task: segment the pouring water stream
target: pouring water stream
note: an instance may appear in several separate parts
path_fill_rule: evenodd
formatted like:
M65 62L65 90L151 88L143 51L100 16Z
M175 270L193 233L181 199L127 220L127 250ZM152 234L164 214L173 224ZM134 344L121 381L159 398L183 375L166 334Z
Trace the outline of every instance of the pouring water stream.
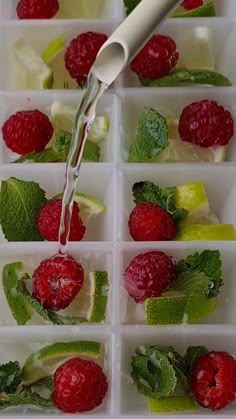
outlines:
M84 149L87 138L96 113L96 107L99 100L107 88L111 85L131 59L144 44L156 27L159 24L169 16L176 7L180 4L182 0L143 0L105 43L99 52L97 58L88 78L87 88L76 114L71 147L67 161L63 199L59 233L59 255L66 257L69 238L73 206L77 183Z

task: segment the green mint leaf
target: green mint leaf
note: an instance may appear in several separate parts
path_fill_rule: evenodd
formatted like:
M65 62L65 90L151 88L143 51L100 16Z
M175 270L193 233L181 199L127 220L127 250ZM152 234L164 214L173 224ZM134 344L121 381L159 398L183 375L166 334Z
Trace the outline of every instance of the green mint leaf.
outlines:
M60 158L61 161L66 162L70 148L71 143L72 139L72 134L64 130L60 129L56 131L55 139L53 145L53 150L57 153ZM100 146L94 142L88 139L87 138L84 149L83 158L86 161L95 162L99 162L100 160Z
M99 162L100 160L100 146L97 144L88 139L85 144L83 156L83 158L85 161L94 162Z
M145 396L150 397L154 399L158 399L162 397L166 397L174 393L177 382L175 370L167 356L161 351L154 347L146 349L142 347L137 350L135 355L132 357L131 368L132 369L131 376L138 391Z
M144 80L140 79L141 84L145 86L152 87L181 87L198 85L217 86L226 86L228 87L232 85L229 79L218 73L213 71L205 70L177 70L172 73L162 78L155 80Z
M39 211L43 204L47 201L45 195L45 191L40 187L38 183L29 181L25 181L12 177L7 180L3 181L0 193L0 221L5 238L9 241L43 241L43 240L38 231L36 224L36 219Z
M16 360L16 362L9 362L6 364L0 365L0 393L4 392L5 393L14 393L16 390L19 384L21 383L22 379L21 369L19 364Z
M18 325L25 325L31 318L29 308L24 299L17 293L17 289L19 281L19 272L22 266L22 262L17 262L15 263L8 264L3 267L2 278L3 287L6 299L13 316L16 321Z
M28 291L25 286L23 281L18 281L19 283L17 289L17 295L24 300L25 303L32 307L37 314L45 321L50 324L61 325L73 325L80 324L87 321L85 318L76 317L62 316L54 312L50 311L46 309L40 304L38 300L33 297Z
M53 402L42 397L36 393L31 393L26 390L18 394L8 394L10 395L4 394L5 393L0 394L0 410L3 410L10 407L25 406L36 406L43 409L44 408L55 408L55 406Z
M187 271L179 274L176 281L172 284L170 288L175 291L183 294L187 296L199 294L201 294L205 296L208 296L211 284L211 282L208 276L203 272L195 272Z
M49 148L42 151L43 152L38 152L30 153L26 155L22 156L13 162L14 163L23 163L27 162L44 163L56 162L61 161L60 158L60 156L51 148Z
M194 346L188 348L185 355L183 359L182 368L185 373L188 377L191 377L192 369L196 360L201 356L207 354L208 352L207 348L203 346Z
M48 311L48 315L52 323L56 325L76 325L87 322L87 319L82 317L77 317L63 316L51 311Z
M165 118L155 110L150 108L144 108L139 120L135 135L132 142L130 149L129 158L129 162L134 163L140 163L145 162L152 159L157 156L167 147L169 143L168 138L168 126Z
M59 156L61 161L66 162L70 148L72 139L72 135L71 133L61 129L58 129L55 134L55 137L53 143L53 151Z
M128 16L136 7L140 2L142 0L124 0L124 4L126 11L126 15Z
M200 253L197 252L189 256L185 259L178 262L177 267L178 276L184 272L193 272L197 273L201 272L205 274L209 278L210 282L209 286L208 297L209 298L217 297L220 291L221 286L223 285L222 276L222 264L220 252L217 250L206 250Z
M188 211L184 209L180 208L176 208L175 203L175 195L176 187L170 187L162 189L153 183L149 181L145 181L143 182L135 183L132 188L134 199L135 204L143 203L147 203L145 202L152 203L166 210L170 215L172 215L176 223L184 220L188 216Z

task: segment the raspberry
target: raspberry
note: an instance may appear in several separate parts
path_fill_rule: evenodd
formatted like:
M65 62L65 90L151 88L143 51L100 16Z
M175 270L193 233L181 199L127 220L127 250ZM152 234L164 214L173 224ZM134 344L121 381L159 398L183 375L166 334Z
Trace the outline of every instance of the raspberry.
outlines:
M181 4L183 8L185 8L187 10L191 10L202 6L203 4L203 0L184 0Z
M141 203L136 206L130 215L129 221L129 225L130 233L132 237L135 241L163 241L167 239L173 239L176 234L176 228L172 216L163 209L158 207L153 204L149 203Z
M53 400L56 406L65 413L78 413L87 412L93 410L102 404L107 392L108 388L107 378L103 372L101 367L92 361L84 360L78 358L74 358L64 364L56 370L54 377L54 384L55 390L53 394Z
M126 269L124 275L125 287L130 297L134 299L136 303L143 303L147 298L160 297L164 289L166 289L172 282L176 280L176 264L173 258L160 251L154 251L142 254L133 259L130 264Z
M36 222L39 232L43 238L49 241L57 241L58 239L60 225L60 221L62 208L62 199L55 199L49 201L41 207ZM71 222L71 226L69 238L70 241L81 241L83 238L86 231L86 227L84 226L82 221L80 217L80 211L77 203L74 203Z
M68 307L75 297L78 294L82 287L84 279L84 271L82 266L76 262L74 258L69 255L65 256L67 257L57 256L42 261L33 274L33 296L41 303L44 308L57 311Z
M160 78L165 76L169 74L171 70L175 67L177 63L179 58L179 54L176 49L176 45L173 39L169 37L161 35L154 35L149 41L146 45L139 53L131 63L130 69L140 77L146 79L152 80Z
M53 134L53 127L49 119L46 115L41 112L37 110L31 110L25 111L18 112L10 117L3 125L2 130L3 138L5 142L7 147L14 152L23 155L33 152L39 152L43 150L46 146L50 140Z
M191 390L199 405L212 410L218 410L224 408L236 399L236 362L232 356L225 352L209 352L209 353L198 358L193 367L191 382Z
M229 111L225 109L215 101L204 100L202 101L193 103L187 106L182 113L179 122L179 133L181 140L197 145L201 147L223 146L228 144L234 133L234 121Z
M18 4L16 9L17 15L19 19L49 19L56 15L59 9L59 4L58 0L20 0Z
M69 46L66 51L65 56L65 65L71 77L76 80L78 84L82 87L86 84L87 77L99 51L102 46L108 38L105 34L92 32L88 32L80 35L76 38L72 40Z

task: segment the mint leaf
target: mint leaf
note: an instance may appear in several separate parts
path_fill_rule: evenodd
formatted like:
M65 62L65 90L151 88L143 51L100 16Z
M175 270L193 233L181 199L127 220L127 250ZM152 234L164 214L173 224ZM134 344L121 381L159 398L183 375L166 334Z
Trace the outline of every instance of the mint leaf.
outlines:
M16 360L15 362L9 362L6 364L0 365L0 393L4 392L5 393L14 393L21 382L22 380L21 369L19 364Z
M58 325L73 325L80 324L83 322L87 322L85 318L76 317L62 316L52 311L50 311L46 309L41 305L37 299L36 299L29 293L24 284L23 281L19 281L19 283L17 289L17 295L24 300L25 303L31 306L34 310L42 319L48 323Z
M175 291L179 292L187 296L195 295L197 294L201 294L207 297L208 296L211 284L211 281L207 275L203 272L195 272L187 271L180 274L179 274L176 281L172 284L170 288Z
M36 224L36 219L40 209L46 201L45 192L39 185L38 183L30 181L25 181L12 177L5 181L2 181L2 185L0 193L0 221L5 238L9 241L43 241L43 240L38 231Z
M126 11L126 15L128 16L136 7L140 2L142 0L124 0L124 4Z
M139 348L136 353L132 358L131 366L132 370L131 375L138 392L146 396L154 399L158 399L162 397L166 397L174 393L177 382L175 371L168 358L160 351L154 347L149 349L143 348Z
M191 377L192 369L196 360L201 356L207 354L208 352L207 348L203 346L194 346L188 348L185 355L183 359L182 367L185 372L187 376Z
M14 163L23 163L28 162L43 163L47 163L61 161L60 158L60 157L52 148L48 148L40 152L38 152L30 153L26 155L22 156L13 162Z
M176 187L170 187L162 189L153 183L149 181L145 181L143 182L135 183L132 188L134 199L135 204L144 203L152 203L157 206L164 209L171 215L172 215L176 223L184 220L188 216L188 211L184 209L180 208L176 208L175 201L175 197Z
M55 137L53 144L53 150L59 157L60 155L60 159L62 162L66 162L70 148L72 139L72 134L64 130L60 129L59 128L56 132Z
M53 402L42 397L39 394L30 392L26 390L18 394L8 394L10 395L4 394L5 393L0 394L0 410L3 410L10 407L25 406L36 406L42 408L55 408L55 406Z
M183 273L187 272L202 273L206 275L210 279L209 288L207 297L210 298L217 297L223 284L222 277L222 264L220 252L217 250L206 250L199 254L198 252L197 252L189 256L185 259L178 262L177 267L178 276Z
M100 146L97 144L87 139L85 145L83 156L83 159L87 161L94 162L99 162L100 160Z
M19 272L22 266L22 262L17 262L8 264L3 267L2 278L3 287L6 299L13 316L16 321L18 325L25 325L31 318L28 306L25 301L21 296L17 294L17 290L19 279Z
M149 87L176 87L180 86L181 87L198 85L217 86L233 86L229 80L229 79L218 73L213 71L205 70L178 70L162 78L155 80L148 80L140 79L141 85Z
M155 110L150 108L144 108L139 120L135 135L131 144L129 158L129 162L134 163L141 163L150 160L158 155L167 147L169 143L168 138L168 126L165 118Z

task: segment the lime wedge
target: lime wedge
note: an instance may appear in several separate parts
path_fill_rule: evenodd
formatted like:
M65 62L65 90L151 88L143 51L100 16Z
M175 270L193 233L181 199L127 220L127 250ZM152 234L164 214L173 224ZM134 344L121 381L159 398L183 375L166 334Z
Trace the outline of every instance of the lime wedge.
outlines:
M183 296L183 295L168 297L153 298L145 300L146 321L148 325L174 325L186 323L189 323L206 318L214 313L218 306L217 300L216 298L208 299L204 296L199 294L192 296Z
M18 295L17 291L17 287L20 277L19 273L22 266L22 262L17 262L8 264L3 267L2 278L3 287L5 296L13 317L16 321L18 325L25 325L31 318L29 307L21 296Z
M88 195L82 193L76 192L75 196L75 200L79 206L80 210L80 215L84 223L87 224L90 219L91 218L97 216L101 213L106 211L106 206L100 201L95 198ZM61 199L63 198L63 194L58 194L52 199Z
M183 8L178 8L177 12L173 14L175 15L171 16L175 18L180 18L199 17L214 17L216 16L216 12L215 7L213 1L207 3L202 6L189 11L183 11L182 12Z
M69 358L75 356L81 356L90 358L94 359L98 359L101 353L101 344L97 342L89 341L76 341L74 342L59 342L42 348L38 351L30 355L26 361L22 369L22 376L24 383L28 385L52 374L58 363L65 362Z
M54 102L51 106L51 117L55 127L58 129L62 129L69 132L72 132L76 113L76 108L68 105L63 104L59 102ZM109 118L105 115L100 116L96 116L94 121L90 130L88 138L89 140L99 144L103 140L104 140L109 130Z
M45 63L46 64L50 64L65 48L65 40L63 36L61 35L52 41L46 48L42 54L42 58Z
M90 308L87 317L88 321L92 322L99 323L104 321L106 317L106 313L108 298L109 286L108 273L104 271L105 272L99 271L92 271L90 274L90 281L91 285L90 296Z
M187 305L188 297L186 296L180 296L176 297L162 297L156 298L146 299L145 304L146 320L148 325L173 325L182 324L186 306Z
M188 297L188 301L186 306L187 322L189 323L206 318L213 314L215 312L218 307L218 302L216 298L207 299L205 296L201 295L196 295L198 296L190 296Z
M195 182L197 183L187 184L176 188L175 199L175 203L177 208L183 208L190 212L188 216L184 221L185 223L192 224L200 224L203 217L210 212L210 208L209 203L206 192L204 186L202 182Z
M39 90L48 89L52 88L53 84L53 73L51 69L45 64L43 60L23 39L18 39L15 43L12 50L13 55L16 59L16 65L15 69L16 77L15 77L18 90L19 89L33 89Z
M60 0L60 8L56 18L65 19L96 19L100 17L103 12L104 4L105 4L104 0L67 0Z
M193 31L187 38L186 42L183 46L182 54L179 54L183 57L179 61L176 67L178 69L184 69L191 70L191 69L198 70L196 69L214 71L215 67L215 61L213 47L213 42L211 37L211 33L210 29L206 26L196 26Z
M180 241L196 241L200 240L213 241L232 241L236 240L236 232L234 226L230 224L212 225L193 225L183 224L178 227L178 232L175 240Z
M172 413L184 411L193 411L198 409L199 408L195 401L194 401L192 397L185 395L187 396L169 397L168 397L156 400L157 399L148 399L149 412L153 413Z

